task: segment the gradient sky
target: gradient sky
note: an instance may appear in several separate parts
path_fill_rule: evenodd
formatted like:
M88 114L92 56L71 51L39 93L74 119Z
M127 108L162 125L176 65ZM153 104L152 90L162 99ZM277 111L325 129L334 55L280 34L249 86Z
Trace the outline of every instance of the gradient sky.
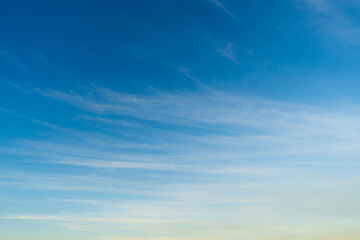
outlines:
M354 0L254 0L248 1L218 0L40 1L1 0L0 8L0 239L9 240L256 240L351 240L360 238L360 3Z

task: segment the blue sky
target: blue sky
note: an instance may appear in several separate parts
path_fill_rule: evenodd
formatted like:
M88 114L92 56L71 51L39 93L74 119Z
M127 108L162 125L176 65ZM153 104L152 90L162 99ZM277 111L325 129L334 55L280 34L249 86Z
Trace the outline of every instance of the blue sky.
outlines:
M237 239L260 240L304 239L351 240L360 236L359 178L360 134L359 84L360 70L360 5L357 1L305 0L261 1L200 0L196 1L1 1L0 9L0 238L12 240L28 239L41 240L73 239L102 240L192 240Z

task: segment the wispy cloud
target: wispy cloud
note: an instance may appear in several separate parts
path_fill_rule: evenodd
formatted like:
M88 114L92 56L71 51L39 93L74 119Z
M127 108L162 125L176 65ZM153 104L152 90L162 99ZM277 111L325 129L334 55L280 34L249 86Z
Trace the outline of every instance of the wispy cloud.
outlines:
M177 70L185 76L193 81L199 86L203 86L202 85L201 81L197 78L193 76L189 73L187 68L180 66L176 68L178 69Z
M77 161L62 160L58 161L45 162L47 163L60 164L78 166L100 168L123 169L140 169L149 170L177 172L183 172L206 173L224 174L237 173L265 173L270 171L270 169L260 168L233 168L235 167L227 168L220 168L218 167L214 168L210 168L202 166L190 165L175 165L153 163L137 162L125 162L117 161L95 160Z
M97 122L102 123L113 125L117 125L127 127L142 127L142 125L134 123L130 123L129 121L123 120L112 119L100 117L84 116L79 117L79 118L88 120Z
M31 72L31 70L29 66L22 61L10 54L6 51L5 51L0 48L0 59L2 59L12 66L17 68L18 69L22 70L26 72Z
M225 48L219 48L217 51L223 56L227 58L233 62L233 63L238 64L239 64L239 62L234 52L233 47L234 44L232 43L228 43Z
M186 92L172 94L162 93L139 95L127 95L106 89L99 88L92 90L92 96L73 93L66 93L49 90L43 90L39 91L43 96L60 100L82 109L102 115L104 116L95 118L107 123L117 125L118 122L104 117L108 114L117 114L126 115L148 121L156 121L184 127L191 127L210 131L218 129L221 133L212 133L214 137L190 135L172 132L179 140L190 141L205 141L206 143L223 144L227 146L255 142L259 143L293 142L294 146L303 141L319 141L325 136L333 136L333 139L345 138L349 139L356 138L357 127L356 122L359 117L355 108L341 114L334 111L323 110L319 107L294 105L266 101L261 99L252 99L214 91L207 90L200 94L194 94ZM336 149L350 149L353 144L346 143L336 146ZM246 134L236 133L245 127L253 130ZM310 147L315 145L309 143L309 148L321 151L322 147ZM161 140L161 136L157 130L157 137ZM102 106L100 113L98 106ZM175 145L167 145L171 148ZM148 129L150 135L151 129Z
M353 45L353 44L357 45L358 43L357 39L359 38L360 34L360 26L356 23L356 19L354 19L348 14L347 14L345 9L350 7L355 9L360 7L356 1L342 1L320 0L304 0L302 1L305 5L305 9L310 10L310 18L311 24L319 29L320 33L329 36L334 37L343 41L344 43ZM326 41L330 40L327 36Z
M0 219L24 220L28 220L49 221L61 221L70 222L68 221L75 222L99 222L116 224L117 223L165 223L174 224L189 223L189 221L176 220L156 219L124 219L120 218L98 217L79 217L69 216L49 215L27 215L23 216L10 216L0 217Z
M214 240L214 238L204 237L195 237L197 238L191 237L147 237L141 238L127 237L109 236L103 236L102 235L101 240Z
M287 60L289 65L300 64L305 60L307 69L326 63L326 68L315 71L316 75L337 61L327 52L316 50L319 46L312 33L314 29L330 40L339 39L345 43L359 44L358 22L354 0L293 0L301 3L303 12L298 14L293 12L287 1L253 5L245 4L248 9L235 9L228 0L206 0L185 13L187 7L169 3L153 10L147 3L144 11L137 11L135 6L124 4L113 12L111 6L102 7L98 27L106 23L106 34L70 54L75 44L61 44L62 35L56 36L57 31L50 32L55 42L41 47L46 54L23 52L18 54L8 49L0 49L0 61L10 68L3 75L4 85L12 85L11 92L3 94L4 108L0 108L2 119L0 145L0 239L56 239L63 238L81 240L233 240L340 239L344 240L357 239L360 225L359 189L360 185L360 109L356 101L352 107L327 103L316 105L274 100L244 95L220 79L221 73L227 72L225 78L239 77L239 71L231 72L250 57L249 70L261 67L262 59L269 59L276 51L254 37L253 30L260 30L260 37L272 32L271 40L288 44L283 38L291 39L302 34L307 34L285 46L285 50L300 43L318 57L301 54ZM222 24L238 22L238 12L247 11L241 18L248 21L257 20L252 26L238 25L244 34L241 41L227 37L230 33ZM293 74L293 67L275 66L290 54L279 52L271 68L258 74L265 77L277 72ZM243 92L265 92L277 99L288 99L290 93L275 97L265 85L261 91L255 85ZM181 51L190 46L206 59L203 63ZM14 28L10 26L5 29L9 34L9 44L15 48L20 44L11 32ZM260 5L265 8L290 10L280 15L274 12L261 16L265 9L257 9ZM213 16L214 12L225 20L209 26L206 17ZM101 32L105 29L86 28L74 41L93 34L88 31ZM71 66L77 77L55 63L50 62L52 58ZM282 86L281 92L294 88L285 78L275 81ZM209 54L209 40L204 44L203 39L215 34L218 39ZM86 16L78 23L70 21L68 32L74 33ZM203 3L213 11L194 16ZM168 78L175 74L181 87L174 86ZM95 54L104 60L93 68ZM148 13L167 13L151 20ZM169 13L173 18L164 25L160 23ZM211 86L205 84L212 82L211 75L220 81ZM291 99L298 99L301 89L297 89ZM36 24L40 33L49 27ZM309 25L304 26L303 17L310 17ZM217 60L223 61L220 70L215 67ZM134 20L127 24L115 24L126 20ZM115 67L117 63L123 63L120 70ZM310 86L307 80L302 89ZM84 11L93 12L93 6ZM115 38L107 42L106 36ZM102 43L109 43L104 50ZM88 54L84 49L94 50ZM118 20L111 26L114 17ZM26 34L35 34L30 29ZM325 95L316 99L325 100ZM174 50L175 45L183 47ZM335 80L329 85L336 86ZM352 53L344 52L344 57Z
M46 221L82 229L89 229L109 224L115 229L122 224L131 224L136 231L151 223L160 231L162 224L172 224L174 231L179 231L182 221L194 220L196 227L203 227L204 231L212 226L225 225L226 218L237 224L254 218L254 222L274 220L278 224L285 224L280 219L288 219L290 225L303 220L293 217L300 213L296 209L301 209L302 217L314 219L311 223L324 222L315 212L320 211L325 196L329 196L328 205L335 210L340 203L354 204L349 200L354 194L343 179L348 168L358 168L356 160L359 153L360 135L359 119L360 113L357 107L334 106L330 107L304 105L240 96L228 91L217 91L210 88L203 88L199 91L180 91L172 92L156 91L140 94L127 94L95 85L92 89L66 92L55 90L37 89L36 92L45 98L63 102L71 107L81 110L81 115L71 116L73 121L84 126L92 126L85 130L72 130L55 123L23 116L28 120L47 127L46 133L29 139L16 139L6 142L0 149L2 156L25 166L29 164L41 168L45 166L52 171L46 174L39 174L34 171L14 173L5 169L0 174L0 185L18 191L23 189L41 191L40 203L54 204L54 198L58 198L74 208L86 204L87 208L100 214L92 214L86 211L74 216L61 214L56 208L51 215L31 214L10 214L2 217L15 220ZM328 209L329 215L333 214L332 222L352 215L348 209L343 209L347 216L339 216L337 212ZM351 173L345 178L353 182L358 182L358 176ZM342 194L338 199L334 197L333 189L341 190ZM325 173L308 166L324 167ZM331 175L334 182L326 182ZM311 183L309 179L316 180L317 185ZM142 229L147 237L150 231ZM4 113L13 114L13 112L4 110ZM103 212L112 212L109 216ZM222 236L219 232L213 236Z
M221 9L227 14L232 17L235 17L233 13L228 10L219 0L210 0L211 2L215 4L215 5Z

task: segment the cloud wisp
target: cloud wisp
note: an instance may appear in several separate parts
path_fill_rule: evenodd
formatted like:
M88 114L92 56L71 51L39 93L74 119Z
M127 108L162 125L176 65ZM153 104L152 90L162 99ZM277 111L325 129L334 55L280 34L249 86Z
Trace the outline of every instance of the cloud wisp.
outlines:
M342 1L320 0L313 1L309 0L303 0L302 2L306 5L305 9L310 10L310 17L311 25L315 26L319 29L320 33L329 36L329 34L336 39L340 39L343 43L353 45L358 45L358 39L360 35L360 27L356 23L356 19L347 14L346 9L349 8L357 9L360 7L356 1ZM327 36L327 42L329 39Z
M224 48L220 48L217 50L220 54L226 58L227 58L233 62L233 63L238 64L239 64L239 62L234 52L233 47L234 44L232 43L228 43L226 47Z
M210 0L210 1L222 10L227 14L232 17L234 18L235 17L233 13L228 10L228 8L227 8L218 0Z
M0 185L18 191L29 190L43 192L39 197L35 197L31 201L53 205L52 214L40 214L35 211L27 214L1 213L2 219L18 221L46 221L80 230L106 227L114 229L131 224L134 231L140 231L145 235L152 233L144 228L151 223L153 229L163 230L165 224L170 224L175 232L194 224L201 230L231 221L234 226L243 226L244 221L251 219L258 224L269 227L268 219L283 225L282 219L287 219L290 225L299 223L306 218L313 218L312 224L325 223L317 211L321 211L323 196L329 196L327 213L335 217L331 221L354 216L346 207L342 211L345 217L332 210L338 208L340 203L353 205L351 196L355 196L351 189L344 187L346 176L356 182L358 177L348 171L358 168L355 157L359 154L360 130L358 125L360 114L356 107L344 109L285 103L256 98L252 98L206 88L196 92L183 91L173 92L152 91L144 94L128 94L97 86L86 91L65 91L38 89L34 91L48 100L59 101L69 108L76 108L80 113L70 117L73 121L89 128L81 130L68 128L55 121L41 120L19 114L15 114L23 119L46 127L46 132L33 138L8 141L0 150L4 157L24 166L50 169L46 176L35 171L1 174ZM77 216L61 214L56 208L58 204L75 207L86 204L87 208ZM300 209L302 218L294 218L299 212L293 209ZM335 197L335 191L342 191L341 197ZM318 165L327 170L320 173ZM310 178L316 181L315 185L309 182ZM329 182L330 176L337 181Z

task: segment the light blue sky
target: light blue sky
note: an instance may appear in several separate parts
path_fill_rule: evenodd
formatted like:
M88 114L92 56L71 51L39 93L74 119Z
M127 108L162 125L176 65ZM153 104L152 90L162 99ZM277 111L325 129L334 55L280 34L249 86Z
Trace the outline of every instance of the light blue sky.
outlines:
M261 1L200 0L194 1L8 1L0 2L0 238L10 240L41 240L74 239L101 240L230 240L245 239L249 240L302 239L350 240L360 237L359 178L360 134L359 82L360 72L360 4L356 1L304 0Z

